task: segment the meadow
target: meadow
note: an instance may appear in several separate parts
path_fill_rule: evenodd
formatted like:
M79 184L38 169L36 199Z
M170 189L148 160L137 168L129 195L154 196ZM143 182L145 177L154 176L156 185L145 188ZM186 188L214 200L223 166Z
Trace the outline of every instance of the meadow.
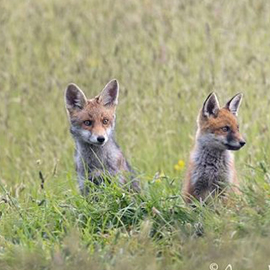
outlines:
M168 1L134 0L123 1L103 0L69 0L9 1L1 0L0 5L0 213L0 270L36 270L111 269L161 270L198 269L223 270L230 264L232 269L269 269L270 205L270 76L270 2L262 0L214 1L172 0ZM78 191L73 159L74 143L69 133L69 126L64 105L64 91L68 83L75 82L90 97L97 95L111 78L117 78L121 86L117 113L116 139L130 162L140 176L142 189L139 195L117 185L117 179L112 179L113 183L96 188L85 198ZM207 206L190 207L183 202L181 189L196 130L196 117L207 95L212 91L216 92L222 104L241 91L244 97L239 113L240 129L247 141L246 146L235 154L236 165L241 184L242 196L232 195L227 205L216 199Z

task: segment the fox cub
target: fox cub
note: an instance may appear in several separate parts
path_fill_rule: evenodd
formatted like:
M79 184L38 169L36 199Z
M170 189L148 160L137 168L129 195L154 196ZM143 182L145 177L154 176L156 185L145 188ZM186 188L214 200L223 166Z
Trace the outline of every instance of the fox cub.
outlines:
M87 192L85 185L87 180L97 184L101 183L105 174L118 177L121 184L126 184L126 177L131 177L134 173L114 139L115 115L118 101L119 87L117 80L111 80L105 87L99 95L92 99L87 99L81 89L74 84L69 84L65 92L65 101L70 123L70 131L74 139L76 145L75 156L76 169L78 177L79 187L82 193ZM133 178L132 186L135 190L139 190L139 185L137 180Z
M190 202L192 198L204 201L210 194L217 194L223 191L226 186L233 184L235 191L238 191L238 183L236 173L234 166L234 159L231 150L235 151L240 149L245 145L245 141L239 132L239 126L237 122L237 114L243 96L241 93L236 95L222 108L220 108L216 93L211 93L206 99L198 116L197 123L198 127L196 137L195 147L191 155L188 171L184 187L184 197L187 202Z

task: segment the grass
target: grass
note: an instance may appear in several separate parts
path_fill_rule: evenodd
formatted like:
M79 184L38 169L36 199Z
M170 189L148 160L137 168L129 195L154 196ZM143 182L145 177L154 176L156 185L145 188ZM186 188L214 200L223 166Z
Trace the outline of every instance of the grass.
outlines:
M234 269L268 269L269 260L270 190L270 168L269 164L270 142L269 128L270 118L269 72L270 4L264 0L216 1L134 1L61 0L19 1L0 1L0 83L0 269L40 269L44 270L73 269L144 269L148 270L209 269L211 263L217 263L222 270L230 263ZM74 145L68 130L68 124L63 99L64 89L69 82L75 82L91 97L95 96L112 77L120 81L120 95L117 116L116 138L128 159L141 176L142 192L136 195L117 185L117 179L112 179L114 184L94 188L86 199L78 193L73 160ZM191 208L185 205L181 197L181 188L196 129L196 115L210 91L215 91L223 104L236 92L244 92L244 99L239 112L241 129L248 143L235 157L243 196L232 196L229 203L225 205L215 199L208 207ZM180 159L181 166L175 166Z

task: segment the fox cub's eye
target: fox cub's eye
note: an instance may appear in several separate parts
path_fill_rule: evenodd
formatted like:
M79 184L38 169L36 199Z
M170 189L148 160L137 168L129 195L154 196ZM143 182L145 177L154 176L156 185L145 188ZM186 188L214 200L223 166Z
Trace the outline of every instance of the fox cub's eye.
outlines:
M92 121L88 120L87 120L83 122L86 126L91 126L92 125Z
M221 128L223 132L227 132L231 129L230 128L229 126L225 126Z
M103 119L102 123L105 125L107 125L109 122L109 120L107 119Z

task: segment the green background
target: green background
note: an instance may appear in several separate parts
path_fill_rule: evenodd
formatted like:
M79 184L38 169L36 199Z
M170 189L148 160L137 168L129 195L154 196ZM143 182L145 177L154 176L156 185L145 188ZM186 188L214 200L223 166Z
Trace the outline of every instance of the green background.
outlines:
M155 269L197 269L208 269L211 262L215 261L225 265L232 263L240 269L267 269L267 251L265 247L268 236L270 194L269 181L270 121L269 66L270 44L270 2L261 0L219 1L167 1L133 0L123 1L99 0L79 1L72 0L8 1L1 0L0 5L0 177L1 184L0 227L0 269ZM141 176L142 191L140 195L129 193L115 184L96 190L86 199L81 197L77 190L73 158L74 144L69 132L69 127L64 104L64 91L68 83L74 82L91 98L98 94L112 77L118 79L120 86L119 104L117 110L116 138L129 161ZM181 188L196 130L196 117L207 95L212 91L216 92L222 105L240 91L245 95L239 113L240 130L248 143L235 155L237 171L242 184L243 194L225 205L216 200L211 206L192 209L184 204L181 197ZM173 166L181 159L186 163L182 170L176 171ZM41 189L39 171L45 179L45 189Z

